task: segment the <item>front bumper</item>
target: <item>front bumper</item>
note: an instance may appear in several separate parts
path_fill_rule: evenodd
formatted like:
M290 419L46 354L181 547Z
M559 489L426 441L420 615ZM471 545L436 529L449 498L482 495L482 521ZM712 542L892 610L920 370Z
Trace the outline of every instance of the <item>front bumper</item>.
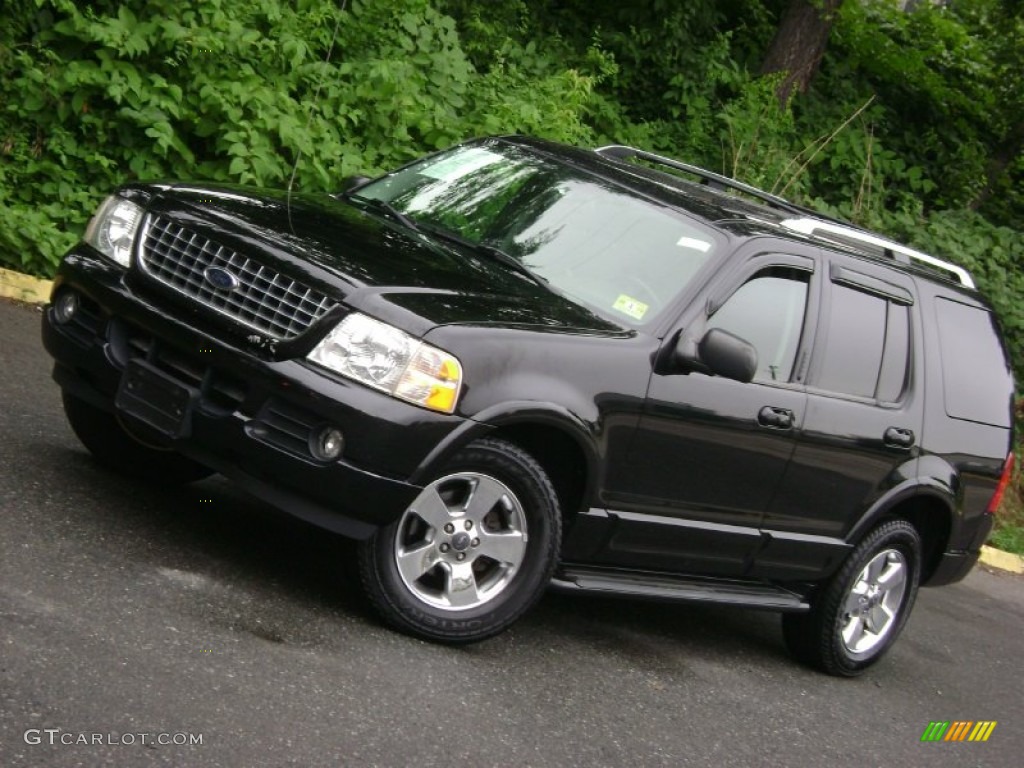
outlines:
M81 297L80 310L68 324L57 322L52 304L43 314L43 343L55 360L54 378L63 389L112 413L124 370L132 360L140 360L196 393L187 428L168 442L168 446L226 475L270 503L321 526L360 539L396 519L421 490L407 479L423 469L425 460L467 420L460 417L433 413L317 369L298 359L270 359L265 350L246 349L242 340L225 329L210 327L209 319L144 284L144 279L111 264L86 246L78 246L65 257L54 283L53 298L71 289ZM346 439L340 460L318 460L310 449L310 434L326 425L338 427Z

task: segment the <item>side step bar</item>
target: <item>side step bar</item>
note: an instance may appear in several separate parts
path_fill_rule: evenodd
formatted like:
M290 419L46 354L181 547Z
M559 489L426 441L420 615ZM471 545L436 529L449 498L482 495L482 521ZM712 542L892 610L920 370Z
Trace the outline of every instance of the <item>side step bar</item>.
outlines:
M654 573L640 573L581 566L568 566L559 570L549 585L558 592L639 598L663 601L695 601L791 612L806 612L810 607L804 596L767 583L707 577L693 577Z

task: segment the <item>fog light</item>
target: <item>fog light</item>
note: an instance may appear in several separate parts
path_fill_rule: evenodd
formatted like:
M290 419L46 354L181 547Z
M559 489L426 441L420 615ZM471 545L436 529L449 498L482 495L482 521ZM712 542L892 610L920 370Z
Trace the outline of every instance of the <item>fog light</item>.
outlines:
M340 430L330 426L324 426L313 435L311 442L311 450L315 457L322 460L334 460L340 456L344 447L344 439Z
M61 294L54 303L53 311L55 320L60 324L68 324L76 313L79 307L79 296L70 290Z

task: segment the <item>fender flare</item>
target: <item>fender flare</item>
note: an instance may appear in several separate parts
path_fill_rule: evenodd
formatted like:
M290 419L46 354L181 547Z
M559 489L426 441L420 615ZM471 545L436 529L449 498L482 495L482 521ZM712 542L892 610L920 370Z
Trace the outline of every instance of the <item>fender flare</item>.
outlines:
M435 446L416 468L408 480L411 484L422 486L429 482L451 456L469 443L487 436L504 427L523 425L545 426L555 428L574 441L583 454L586 467L586 474L584 490L584 505L596 494L597 479L600 465L599 452L593 426L569 409L554 404L534 401L511 401L489 407L467 419Z
M854 545L861 539L897 506L912 499L927 498L936 500L942 505L949 517L951 538L956 521L956 503L954 494L950 488L928 477L912 477L890 489L873 503L854 524L843 539L849 544Z

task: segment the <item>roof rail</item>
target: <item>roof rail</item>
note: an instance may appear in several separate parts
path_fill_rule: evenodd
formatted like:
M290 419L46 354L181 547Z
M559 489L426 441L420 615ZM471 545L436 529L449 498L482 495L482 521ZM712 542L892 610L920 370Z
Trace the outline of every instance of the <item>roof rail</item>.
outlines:
M851 241L872 245L883 250L887 256L898 259L897 255L905 257L906 263L917 261L946 272L958 282L968 288L974 289L976 287L972 277L966 270L950 262L942 260L880 236L849 226L845 226L809 217L782 220L781 226L796 232L811 236L820 234L837 236L831 239L837 242Z
M606 158L618 160L639 159L685 172L699 177L702 184L717 188L726 188L742 192L772 207L794 214L807 214L809 210L763 190L702 168L643 150L623 145L609 145L593 150L598 154Z
M781 221L781 226L800 233L811 236L821 233L834 236L833 241L843 243L844 239L855 243L872 245L881 249L887 256L908 263L917 261L943 271L958 282L968 288L976 288L973 278L964 268L913 249L873 233L862 230L809 208L791 202L760 189L699 167L636 148L622 145L609 145L593 150L605 158L623 161L636 158L692 174L700 178L701 183L716 188L732 189L748 195L772 207L799 216Z

